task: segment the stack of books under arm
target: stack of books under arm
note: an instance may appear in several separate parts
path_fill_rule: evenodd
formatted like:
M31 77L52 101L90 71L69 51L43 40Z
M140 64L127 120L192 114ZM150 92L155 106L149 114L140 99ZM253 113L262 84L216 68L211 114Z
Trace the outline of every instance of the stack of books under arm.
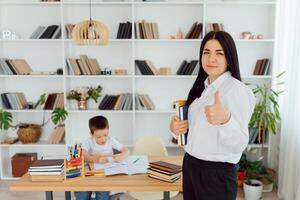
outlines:
M50 159L48 160L37 160L32 163L28 171L32 181L63 181L64 164L64 160L62 159Z
M59 25L51 25L49 26L38 26L34 32L30 35L30 39L57 39L61 38L61 26Z
M182 167L178 165L173 164L162 161L158 161L156 162L152 162L150 163L150 167L148 170L148 175L149 177L157 179L168 182L174 182L180 178L181 176Z

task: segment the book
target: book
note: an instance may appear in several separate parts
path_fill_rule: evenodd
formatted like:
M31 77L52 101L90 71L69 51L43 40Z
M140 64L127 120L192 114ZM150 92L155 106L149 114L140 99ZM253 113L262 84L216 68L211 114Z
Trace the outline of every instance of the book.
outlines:
M167 172L176 173L182 171L182 167L178 165L170 163L163 161L157 161L155 162L150 162L149 164L151 168L154 168L162 170Z
M108 176L120 174L126 174L130 175L135 174L145 174L147 173L147 169L149 165L148 158L147 156L139 155L140 156L135 155L131 155L126 158L121 162L114 162L111 157L108 158L109 162L105 164L94 163L94 167L96 170L99 169L104 169L104 172L105 176Z
M63 167L64 163L64 160L62 159L51 159L47 160L35 160L30 166L31 169L40 168L59 168Z
M174 104L176 110L176 114L179 118L181 120L187 120L188 112L188 107L184 104L186 104L186 100L177 100ZM187 141L187 139L188 129L187 132L184 134L180 134L182 135L178 136L177 140L177 144L180 146L182 146L186 145Z
M151 174L147 175L152 178L153 178L164 181L171 183L172 183L179 179L181 176L178 176L172 179L168 179L164 178Z

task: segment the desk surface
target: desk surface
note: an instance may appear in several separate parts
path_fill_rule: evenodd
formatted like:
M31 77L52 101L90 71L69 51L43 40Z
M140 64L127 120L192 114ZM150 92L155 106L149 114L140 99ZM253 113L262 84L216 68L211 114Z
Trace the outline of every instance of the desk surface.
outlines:
M32 182L29 175L25 174L20 180L10 186L10 191L182 191L182 180L181 178L173 183L169 183L151 178L149 178L147 174L135 175L118 175L106 177L100 176L91 176L77 181L71 182ZM149 159L150 162L161 160L175 164L182 165L183 156L150 156Z

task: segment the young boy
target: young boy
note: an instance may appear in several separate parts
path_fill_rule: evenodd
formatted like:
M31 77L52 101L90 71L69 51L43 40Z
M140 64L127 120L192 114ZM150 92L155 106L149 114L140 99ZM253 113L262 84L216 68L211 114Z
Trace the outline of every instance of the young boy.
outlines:
M107 119L103 116L95 116L89 120L89 126L91 135L81 146L83 151L84 157L85 162L104 163L108 163L108 157L112 157L113 161L121 162L129 154L129 150L120 143L114 138L109 136L109 124ZM76 192L76 200L86 200L90 199L92 192ZM96 192L96 200L110 200L109 192ZM117 150L121 153L113 155L113 149Z

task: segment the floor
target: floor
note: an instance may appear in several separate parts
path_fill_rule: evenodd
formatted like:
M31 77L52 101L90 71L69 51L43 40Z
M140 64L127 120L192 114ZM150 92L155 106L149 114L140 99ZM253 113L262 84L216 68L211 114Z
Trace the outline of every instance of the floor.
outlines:
M0 181L0 195L1 199L10 200L26 199L30 200L41 199L45 199L45 193L41 192L13 192L9 191L9 185L13 183L13 181ZM263 193L263 200L280 200L277 196L275 191L274 191L270 193ZM57 200L63 200L64 198L64 193L62 192L54 192L54 199ZM135 200L126 194L123 195L118 198L121 200ZM239 189L237 200L243 200L243 193L242 189ZM182 200L183 198L181 193L178 194L178 195L171 199L172 200Z

